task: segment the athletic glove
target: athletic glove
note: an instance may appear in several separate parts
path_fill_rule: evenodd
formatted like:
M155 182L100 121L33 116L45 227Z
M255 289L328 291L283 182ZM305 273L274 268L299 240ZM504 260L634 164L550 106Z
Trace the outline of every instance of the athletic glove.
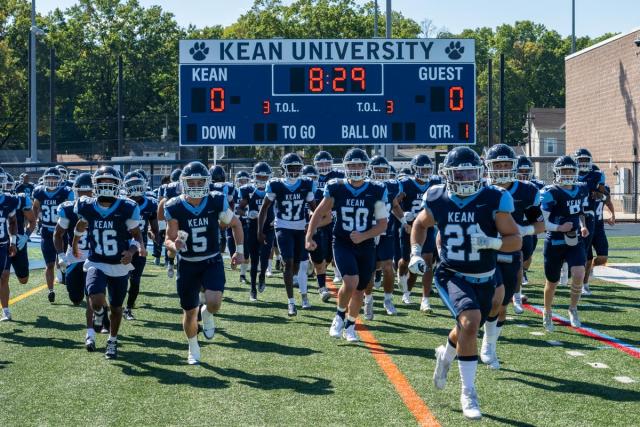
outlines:
M30 238L26 235L18 235L17 238L17 249L22 250L26 245L29 239Z
M66 271L67 263L66 254L64 253L60 253L58 254L57 265L59 270L63 272Z
M253 210L248 212L248 218L254 220L252 219L257 219L259 215L258 211Z
M471 234L471 243L472 251L475 252L482 249L486 249L499 250L502 245L502 240L499 238L495 238L487 236L478 226L475 233Z
M178 240L180 240L185 246L179 251L183 251L186 250L186 245L188 238L188 232L181 230L179 230L177 234Z
M428 269L426 264L422 256L422 245L415 244L412 245L411 256L409 264L409 271L414 274L419 275L423 275Z

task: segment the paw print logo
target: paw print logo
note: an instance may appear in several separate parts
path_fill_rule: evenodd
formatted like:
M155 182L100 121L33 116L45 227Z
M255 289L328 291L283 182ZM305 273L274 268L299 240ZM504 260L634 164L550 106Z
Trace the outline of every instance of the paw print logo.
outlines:
M193 47L191 48L190 48L189 52L192 56L194 60L199 61L206 59L206 57L209 52L209 48L205 47L205 43L203 42L197 43L199 42L195 42Z
M448 55L449 59L456 60L460 59L461 58L463 53L464 53L464 48L461 44L460 41L454 42L452 41L449 45L445 50L445 53Z

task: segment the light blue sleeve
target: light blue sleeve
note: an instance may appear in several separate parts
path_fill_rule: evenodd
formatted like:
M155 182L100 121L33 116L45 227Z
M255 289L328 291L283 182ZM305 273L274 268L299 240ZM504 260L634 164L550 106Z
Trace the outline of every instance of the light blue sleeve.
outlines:
M223 205L222 212L226 212L230 207L230 206L229 202L228 197L224 197L223 200Z
M385 204L388 203L388 191L385 186L385 189L381 199Z
M27 195L25 195L24 200L24 206L21 208L24 210L28 210L32 209L32 203L31 198Z
M65 211L62 205L59 205L57 211L58 211L57 213L58 217L67 219L65 212Z
M541 202L541 198L540 191L536 189L536 191L534 197L533 205L531 206L540 206Z
M323 197L325 198L329 198L332 197L329 190L329 185L325 185L323 193Z
M130 219L134 220L139 221L141 217L140 216L140 210L138 205L136 205L134 209Z
M541 193L541 209L547 211L551 211L555 205L556 203L550 191L542 189L544 190Z
M605 174L602 172L600 172L600 178L599 176L598 186L600 185L604 185L605 183Z
M171 220L173 219L165 204L164 211L164 216L167 221Z
M498 209L497 211L500 212L512 213L515 210L513 198L509 192L505 191L503 191L501 197Z
M68 197L68 199L66 200L73 201L75 200L75 193L72 191L70 191Z

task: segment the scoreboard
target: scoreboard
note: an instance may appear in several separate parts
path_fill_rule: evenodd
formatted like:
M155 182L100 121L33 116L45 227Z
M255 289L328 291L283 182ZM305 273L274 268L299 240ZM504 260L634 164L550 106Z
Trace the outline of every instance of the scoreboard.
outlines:
M360 39L316 40L271 39L267 40L181 40L179 74L180 146L236 145L360 145L371 144L467 145L475 143L475 97L475 42L470 39Z

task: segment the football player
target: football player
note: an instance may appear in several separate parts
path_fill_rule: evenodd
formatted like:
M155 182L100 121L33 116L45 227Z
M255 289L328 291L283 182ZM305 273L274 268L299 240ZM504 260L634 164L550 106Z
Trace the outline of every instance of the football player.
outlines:
M29 277L29 262L27 245L29 237L36 227L36 220L32 208L31 198L25 194L14 191L16 186L11 175L7 173L7 180L4 187L4 193L15 195L19 200L19 204L16 210L16 216L18 229L17 242L16 246L17 250L16 255L10 258L10 263L20 284L27 284Z
M29 175L26 171L19 176L19 181L16 185L15 190L17 194L24 193L26 197L31 197L35 188L35 185L29 181Z
M158 222L159 234L153 244L153 250L154 264L158 267L160 264L160 259L162 255L162 250L164 246L165 235L166 227L166 221L158 218ZM163 188L170 182L170 176L166 175L161 178L161 186L153 190L153 197L160 201L162 197L163 192ZM166 252L166 247L165 250L165 264L167 259ZM156 216L158 217L158 212Z
M461 382L461 403L463 415L471 419L480 419L481 415L475 387L475 379L478 359L477 350L477 332L489 314L495 289L496 251L513 252L521 249L521 238L516 224L511 214L514 210L512 196L506 191L497 187L483 185L483 164L478 155L468 147L456 147L447 154L441 171L446 175L446 185L438 185L430 188L423 196L423 209L418 215L412 227L410 270L417 274L425 271L427 267L422 248L429 228L437 225L440 233L440 262L435 272L435 279L439 294L456 319L456 326L450 331L446 345L436 348L436 365L433 378L437 390L444 388L451 363L457 355Z
M313 164L318 174L318 187L323 189L327 182L332 179L340 179L345 177L344 173L340 171L334 170L334 165L333 167L334 160L330 153L326 151L319 151L314 157Z
M587 248L587 258L592 257L592 264L587 263L587 269L585 272L585 277L591 274L593 267L607 264L608 257L608 241L604 225L605 221L604 216L604 207L605 205L611 214L606 220L607 224L611 226L615 225L615 210L610 195L596 202L596 217L594 233L595 234L592 243L592 248ZM609 186L605 185L606 193L610 194L610 190ZM583 295L591 295L591 290L586 294L583 286ZM594 259L592 250L594 250L596 255ZM588 277L584 279L588 281Z
M134 171L125 175L124 186L128 198L134 201L138 205L140 217L139 223L139 227L143 240L145 249L149 239L154 240L159 233L157 217L157 213L158 203L156 199L146 195L147 182L143 176L138 172ZM129 286L127 302L123 314L124 320L136 320L133 311L140 289L141 278L146 265L146 257L142 257L135 253L131 261L135 269L130 272L129 279L130 283Z
M540 206L540 197L538 189L529 182L516 180L516 168L517 158L512 148L504 144L495 144L485 154L485 162L488 174L488 183L505 189L512 196L514 205L513 218L524 241L525 237L536 235L544 231L544 223ZM493 369L499 369L500 365L496 352L496 345L506 319L507 307L511 300L521 276L522 264L522 250L512 252L498 252L495 274L496 290L494 295L492 308L485 322L483 339L480 357L483 363L487 364ZM520 305L519 311L521 314L523 309Z
M200 290L204 289L204 304L200 310L203 322L203 332L206 339L213 339L215 332L214 314L220 310L225 283L224 265L220 249L220 235L219 222L232 227L237 252L232 255L232 264L243 263L243 236L242 225L231 209L226 195L216 191L210 192L210 175L205 165L199 162L191 162L183 170L181 177L183 194L170 200L165 207L165 217L168 221L165 244L172 252L180 253L178 260L177 291L183 311L183 328L188 340L188 364L198 364L200 360L200 349L197 341L199 296Z
M404 212L404 216L401 222L402 226L399 231L402 255L398 266L398 278L403 294L402 300L404 304L411 304L410 294L416 280L416 275L409 273L408 266L410 258L410 235L411 225L422 208L422 196L430 187L442 183L438 176L433 175L433 164L428 155L420 154L414 157L411 162L412 177L404 177L401 181L403 195L401 199L401 207ZM424 259L429 268L422 277L422 296L420 311L428 313L432 312L429 301L433 278L432 267L436 240L435 229L431 228L427 233L426 241L422 245Z
M542 207L547 232L543 251L546 282L544 292L543 326L549 333L555 329L552 319L552 305L556 289L560 279L560 271L564 262L568 264L572 277L570 304L568 310L571 326L580 328L581 322L578 315L577 306L581 295L583 280L585 272L586 254L583 240L589 236L584 210L588 207L589 191L587 186L578 182L578 166L573 158L569 156L560 156L554 163L553 169L554 175L554 184L545 186L541 193Z
M61 165L57 165L56 168L60 173L61 177L61 181L59 185L62 186L66 187L71 188L73 184L73 182L68 179L68 171L65 166Z
M275 224L277 244L284 263L283 275L288 301L288 316L296 316L297 312L293 290L293 276L297 274L300 262L306 254L305 247L305 228L307 223L308 209L315 209L315 195L316 185L309 179L302 177L301 173L304 165L299 155L295 153L289 153L282 158L281 165L284 177L270 180L266 189L266 197L260 209L258 220L258 240L263 245L265 236L260 232L264 227L269 211L275 205L276 213ZM308 295L302 294L303 300Z
M75 203L74 212L78 218L74 231L73 248L73 256L80 259L83 255L80 246L81 239L87 238L89 243L89 256L82 267L86 273L86 291L89 297L94 314L93 323L99 325L103 323L103 317L108 315L105 310L107 289L111 316L109 337L106 344L105 359L117 359L117 338L122 318L122 308L127 291L129 272L135 268L130 262L136 252L142 257L146 257L146 251L138 224L140 219L139 208L135 202L120 196L121 182L118 172L112 166L102 166L95 171L92 178L95 198L84 197Z
M227 198L231 209L235 212L235 186L226 180L226 173L222 166L218 165L214 165L209 170L211 178L210 187L210 191L217 191L225 195ZM228 244L229 247L229 253L231 254L235 253L235 244L231 235L226 230L222 230L220 238L221 238L220 248L221 246L221 252L225 252ZM221 226L225 228L223 223ZM234 264L231 268L235 268ZM231 238L228 239L229 235Z
M78 217L74 211L74 201L65 201L58 207L58 221L54 233L54 245L58 254L58 267L65 272L65 284L69 298L74 306L78 306L86 298L85 318L86 322L85 349L90 352L94 352L96 348L95 343L95 327L104 327L104 319L109 317L104 315L102 325L93 325L93 310L85 288L86 274L83 269L83 264L87 259L89 254L88 241L86 230L78 243L79 257L74 256L72 244L73 244L74 232ZM90 173L82 173L77 175L72 187L75 199L79 200L83 197L93 197L93 180ZM105 305L103 309L108 309Z
M589 279L593 258L591 248L595 234L596 218L596 211L601 201L609 198L609 194L606 189L605 184L605 175L593 164L593 160L590 152L584 148L580 148L575 152L573 157L577 164L579 172L578 181L586 186L589 192L588 205L585 209L585 218L586 226L589 231L589 235L584 240L584 246L587 257L587 261L585 265L585 272L583 282L582 295L589 296L591 292L589 284Z
M4 192L0 192L0 304L2 307L2 314L0 321L7 321L11 320L11 314L9 308L9 301L10 291L9 287L10 263L10 258L16 254L17 250L16 246L17 242L18 228L16 212L19 208L20 201L18 197ZM7 175L4 170L0 167L0 184L3 188L7 180Z
M54 270L57 253L53 241L53 234L57 221L57 217L58 207L64 202L68 200L73 200L73 193L70 187L61 186L62 178L60 171L54 167L50 167L43 173L43 185L35 188L33 192L33 210L35 217L39 219L40 223L41 247L42 254L46 265L45 274L46 283L49 291L48 295L48 299L51 304L55 301L54 281Z
M243 186L239 189L240 193L239 207L247 212L248 223L247 232L245 236L245 252L248 252L251 261L250 274L250 282L251 286L250 295L250 301L256 301L258 292L263 293L266 287L265 275L269 258L275 237L275 233L273 227L273 222L275 218L273 208L269 212L262 231L265 237L263 245L258 242L258 217L260 209L266 195L265 190L268 182L272 176L272 169L266 162L258 162L253 169L253 184L248 184ZM260 264L260 271L258 275L258 264ZM259 281L256 287L256 277Z
M235 175L234 186L234 202L238 202L240 198L240 188L251 183L251 177L247 171L240 171ZM245 251L244 256L245 262L240 265L240 282L247 284L246 273L250 266L249 263L249 258L248 247L245 243L244 247ZM239 207L239 203L235 203L235 212L242 224L244 235L247 236L248 226L248 219L244 210ZM232 231L227 227L227 239L232 240Z
M355 330L356 320L362 306L364 291L368 285L375 269L376 256L374 238L386 232L388 215L387 206L387 191L383 184L366 179L369 159L365 151L358 148L351 148L343 158L346 179L337 179L329 181L325 187L323 199L312 215L306 234L305 247L312 252L317 246L313 236L319 226L331 220L331 215L334 211L336 216L333 229L333 248L336 264L342 275L343 283L338 293L337 310L329 331L330 336L336 338L344 337L348 342L358 342L358 337Z
M403 195L402 185L399 181L390 178L391 166L383 156L377 155L372 158L369 166L370 176L372 180L383 184L386 188L388 200L386 204L387 211L390 213L385 233L378 237L376 247L376 275L380 270L382 274L382 285L384 292L383 306L388 315L396 315L397 311L392 301L395 275L393 267L393 261L395 253L395 244L398 234L397 227L404 218L404 214L400 205ZM372 290L374 286L374 276L365 290L365 317L368 321L374 318Z
M166 202L172 198L180 195L182 191L180 183L180 180L182 169L178 168L173 170L170 176L170 182L160 187L159 192L159 199L158 208L156 216L158 221L165 222L164 213L164 207ZM171 251L166 251L165 264L167 271L167 278L174 278L174 266L175 254L171 253Z

